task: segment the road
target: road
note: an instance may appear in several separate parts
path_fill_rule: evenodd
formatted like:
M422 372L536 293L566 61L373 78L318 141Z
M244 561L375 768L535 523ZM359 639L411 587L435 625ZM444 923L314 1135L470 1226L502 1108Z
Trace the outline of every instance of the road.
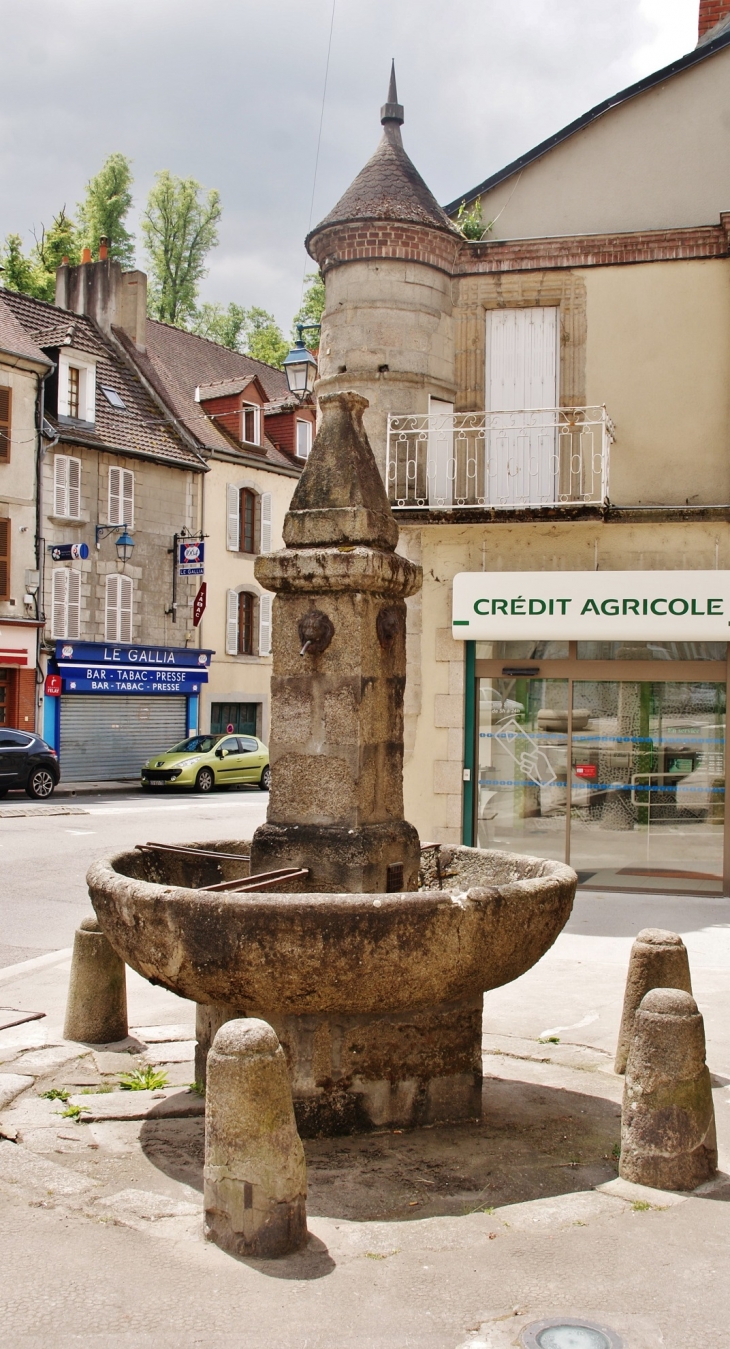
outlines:
M74 929L90 909L84 876L92 860L148 840L173 843L220 838L250 838L254 829L264 821L269 796L255 788L206 796L182 794L149 799L138 792L55 799L49 804L75 811L71 814L47 815L32 813L40 809L18 794L1 803L4 809L28 809L24 817L0 817L0 964L4 967L72 944Z

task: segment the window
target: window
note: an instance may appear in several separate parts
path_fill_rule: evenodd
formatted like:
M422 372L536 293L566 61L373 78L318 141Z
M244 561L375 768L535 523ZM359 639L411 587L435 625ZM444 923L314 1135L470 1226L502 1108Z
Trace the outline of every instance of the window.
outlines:
M4 600L10 598L10 519L0 519L0 599Z
M256 505L256 494L248 488L240 491L240 517L239 550L248 553L255 553L255 527Z
M54 458L54 500L53 513L55 517L78 519L81 514L81 459L57 454Z
M271 552L272 547L272 497L270 492L257 493L253 488L241 488L230 483L227 487L227 550L252 554Z
M260 418L260 409L256 406L247 405L242 408L242 440L247 443L260 444L259 426Z
M250 655L269 656L271 651L271 596L267 594L258 596L249 591L229 590L227 596L226 641L226 653L230 655Z
M91 424L95 422L96 377L95 358L87 353L77 352L69 348L62 348L59 355L58 378L58 405L57 410L60 417L83 421Z
M312 438L312 425L311 421L302 419L296 419L296 454L298 458L307 459L311 450Z
M130 578L120 574L112 574L107 577L106 589L105 636L107 641L130 643L132 639L133 583Z
M11 425L11 389L6 387L0 387L0 463L9 463L10 453Z
M109 475L108 518L107 523L115 525L125 524L130 528L134 526L134 473L130 470L110 466Z
M74 366L68 366L68 415L73 418L79 419L80 370Z
M117 410L126 410L126 405L120 395L113 388L106 386L101 386L101 390L110 405Z
M0 669L0 725L7 725L11 718L11 704L12 700L11 695L13 691L14 672L7 669Z
M56 639L78 639L80 635L81 579L81 572L75 569L57 568L52 571L52 636Z

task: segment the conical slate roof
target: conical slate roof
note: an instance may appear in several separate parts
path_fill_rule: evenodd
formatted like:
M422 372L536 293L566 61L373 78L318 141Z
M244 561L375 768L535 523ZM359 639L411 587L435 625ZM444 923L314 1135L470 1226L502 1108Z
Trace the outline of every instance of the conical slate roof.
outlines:
M332 210L310 233L309 238L328 226L360 220L385 220L425 225L445 230L452 234L459 233L436 200L403 148L400 129L404 119L402 106L398 104L394 66L391 71L388 100L381 110L381 120L384 130L382 138L374 154Z

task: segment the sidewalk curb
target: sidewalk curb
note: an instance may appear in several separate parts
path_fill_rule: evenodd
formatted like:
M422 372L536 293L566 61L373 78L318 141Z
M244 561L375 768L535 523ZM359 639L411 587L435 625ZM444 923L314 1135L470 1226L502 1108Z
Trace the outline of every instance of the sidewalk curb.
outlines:
M61 963L72 956L72 948L63 948L16 964L0 968L0 984L7 982L46 967Z

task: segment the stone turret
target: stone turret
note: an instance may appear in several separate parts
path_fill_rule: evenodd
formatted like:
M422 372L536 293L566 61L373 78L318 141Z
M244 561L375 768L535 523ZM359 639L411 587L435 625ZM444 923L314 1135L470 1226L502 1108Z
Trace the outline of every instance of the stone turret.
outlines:
M276 593L273 611L272 727L270 741L272 780L267 821L253 836L251 874L288 865L309 868L308 890L323 892L379 892L417 889L420 847L416 829L403 820L403 699L405 683L405 598L421 588L421 568L395 553L398 533L362 422L367 400L349 391L321 398L322 424L284 523L285 550L256 559L255 574L261 585Z
M381 473L384 467L388 413L429 412L429 396L452 402L455 397L454 346L452 327L452 272L462 236L439 205L407 155L402 142L403 107L399 104L393 67L386 103L381 110L383 136L374 154L332 210L309 235L305 244L325 278L326 298L319 353L319 396L346 389L360 393L369 402L365 423Z

